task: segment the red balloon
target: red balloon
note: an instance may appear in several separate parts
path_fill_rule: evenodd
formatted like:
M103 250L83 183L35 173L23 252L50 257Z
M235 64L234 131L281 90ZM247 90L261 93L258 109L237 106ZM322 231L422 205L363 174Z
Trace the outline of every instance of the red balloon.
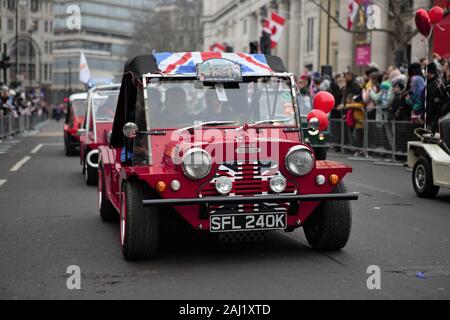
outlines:
M444 18L444 11L442 7L438 6L434 6L429 12L429 14L430 22L433 24L437 24L441 22Z
M328 129L329 123L328 115L324 112L316 109L310 112L307 117L308 121L309 121L314 118L316 118L318 119L320 124L319 129L321 131L325 131Z
M316 110L320 110L324 112L325 113L330 113L333 109L335 105L335 100L333 95L328 92L322 91L318 93L315 95L313 103L315 111Z
M420 33L426 37L428 37L430 34L432 28L432 24L428 12L424 9L421 9L417 10L415 19L416 25Z

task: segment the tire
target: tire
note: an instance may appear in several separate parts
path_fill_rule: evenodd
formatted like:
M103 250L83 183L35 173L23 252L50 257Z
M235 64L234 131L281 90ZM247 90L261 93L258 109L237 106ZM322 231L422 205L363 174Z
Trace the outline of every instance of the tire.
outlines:
M120 228L122 251L124 258L128 261L133 261L150 259L155 257L158 251L160 240L160 219L158 211L153 208L144 208L143 203L144 197L143 186L138 182L134 181L130 181L123 184L120 209Z
M350 237L352 224L352 215L350 201L324 201L309 218L305 223L304 228L305 235L309 243L315 250L324 251L339 251L345 247ZM344 184L340 183L333 192L337 194L346 192Z
M427 158L422 156L418 160L415 165L413 170L412 181L415 191L418 196L422 198L435 198L439 192L440 188L434 185L433 175L431 161Z
M318 148L314 150L315 152L316 160L323 161L327 160L327 150L324 148Z
M98 168L96 168L89 166L89 165L85 159L84 164L84 170L85 178L87 186L96 186L98 183Z
M109 200L107 196L104 172L104 168L100 164L98 174L99 174L98 181L98 201L99 201L98 205L101 218L105 222L115 222L119 220L118 213Z
M66 156L68 157L75 156L76 154L76 148L72 145L71 141L71 137L67 135L65 135L64 140L64 151Z

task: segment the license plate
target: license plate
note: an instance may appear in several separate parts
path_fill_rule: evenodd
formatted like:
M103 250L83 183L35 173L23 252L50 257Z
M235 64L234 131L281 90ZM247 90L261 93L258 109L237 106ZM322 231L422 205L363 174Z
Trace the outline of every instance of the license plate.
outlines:
M225 232L253 231L276 230L283 230L287 228L287 218L286 213L272 213L268 214L249 214L219 215L211 216L210 221L210 230L212 233Z

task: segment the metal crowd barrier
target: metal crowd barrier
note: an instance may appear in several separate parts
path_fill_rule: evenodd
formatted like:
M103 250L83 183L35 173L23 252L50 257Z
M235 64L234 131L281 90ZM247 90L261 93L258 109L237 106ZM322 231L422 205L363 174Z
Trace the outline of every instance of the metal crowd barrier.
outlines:
M15 118L12 114L4 116L5 115L0 115L0 140L5 138L12 137L18 134L28 131L34 130L38 124L44 122L47 118L46 114L37 115L39 114L27 115L21 115Z
M392 162L396 162L398 157L407 157L407 146L409 141L416 141L417 137L413 134L415 129L423 126L406 121L388 121L364 120L364 127L360 129L350 129L344 119L330 119L331 145L339 150L344 154L346 151L359 152L362 157L368 158L372 155L382 155L390 157Z

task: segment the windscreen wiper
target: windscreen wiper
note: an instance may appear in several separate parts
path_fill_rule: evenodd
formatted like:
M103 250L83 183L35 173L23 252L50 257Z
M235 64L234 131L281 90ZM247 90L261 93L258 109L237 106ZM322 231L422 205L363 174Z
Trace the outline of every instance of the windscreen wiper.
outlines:
M284 118L280 119L272 119L259 121L251 124L245 125L241 127L236 129L236 131L239 131L244 129L245 128L253 128L262 125L269 124L284 123L288 123L292 120L289 118Z
M209 121L211 122L206 122L197 124L193 126L187 127L179 130L179 132L182 132L187 131L191 132L196 129L201 128L206 126L211 127L226 125L229 125L236 124L236 121Z

